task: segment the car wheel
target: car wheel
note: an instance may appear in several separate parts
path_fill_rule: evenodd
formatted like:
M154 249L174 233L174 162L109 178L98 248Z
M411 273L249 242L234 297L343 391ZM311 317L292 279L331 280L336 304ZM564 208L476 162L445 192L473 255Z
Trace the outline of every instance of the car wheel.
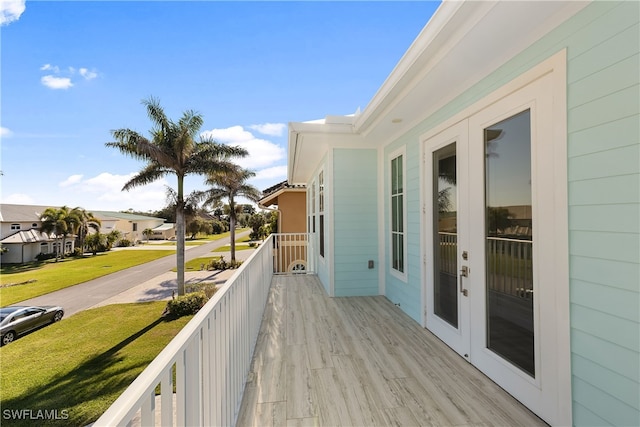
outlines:
M52 323L53 323L57 322L61 320L63 316L63 312L61 311L57 311L59 312L56 312L53 318Z
M11 331L9 331L3 336L1 341L3 346L10 343L14 341L15 337L15 332Z

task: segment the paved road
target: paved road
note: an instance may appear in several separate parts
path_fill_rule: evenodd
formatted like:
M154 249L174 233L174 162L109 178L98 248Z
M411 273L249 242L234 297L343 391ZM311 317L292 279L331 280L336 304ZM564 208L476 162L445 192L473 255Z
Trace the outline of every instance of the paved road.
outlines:
M156 277L164 277L159 282L166 283L167 272L176 267L176 255L172 254L154 261L117 272L86 282L44 295L20 302L25 305L61 305L65 310L65 318L99 304L104 301L133 288ZM224 238L213 242L197 246L188 246L185 252L185 262L195 258L207 255L216 248L229 244L230 238ZM249 234L249 231L236 234L236 239ZM137 249L124 249L128 251Z

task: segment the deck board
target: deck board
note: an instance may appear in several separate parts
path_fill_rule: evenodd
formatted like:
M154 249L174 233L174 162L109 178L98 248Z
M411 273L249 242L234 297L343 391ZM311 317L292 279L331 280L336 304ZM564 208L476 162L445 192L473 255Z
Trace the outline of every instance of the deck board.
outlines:
M452 350L383 297L328 298L316 276L308 275L274 276L270 294L237 422L238 426L266 426L271 425L304 426L312 425L329 426L466 426L542 426L546 424Z

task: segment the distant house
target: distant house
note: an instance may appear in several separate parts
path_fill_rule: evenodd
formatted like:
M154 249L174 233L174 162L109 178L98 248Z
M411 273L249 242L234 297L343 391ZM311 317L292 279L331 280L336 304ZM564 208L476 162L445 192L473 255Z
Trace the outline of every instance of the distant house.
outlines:
M316 273L330 296L383 295L551 425L640 425L640 59L640 3L636 1L608 2L514 2L444 1L364 110L354 116L328 116L321 121L289 123L289 184L306 186L308 224Z
M171 223L165 223L165 219L141 215L122 212L104 211L91 211L97 218L101 220L101 227L100 232L106 234L114 230L118 231L122 234L122 238L126 239L134 243L148 239L143 234L144 230L149 229L153 230L153 234L148 238L153 239L166 239L175 238L175 224Z
M46 253L60 252L62 242L52 234L41 233L39 229L42 224L40 216L49 206L22 205L2 204L0 208L0 242L5 251L1 257L2 263L22 263L35 260L36 256L41 253ZM74 238L68 238L65 242L64 253L72 252L74 248Z
M52 253L61 250L54 245L62 245L61 239L56 240L54 236L39 232L42 223L39 217L46 209L53 206L33 205L0 204L0 242L6 251L2 255L2 263L21 263L33 261L39 253ZM175 236L175 228L173 224L165 223L164 219L126 213L107 211L88 211L101 221L100 232L106 234L115 230L119 231L123 238L136 242L145 239L142 233L147 228L154 230L154 235L167 239ZM64 253L73 252L75 245L74 236L66 239Z
M258 200L258 205L262 208L276 210L278 214L278 233L302 233L306 232L306 221L307 217L306 212L306 189L304 185L289 185L286 180L264 190L262 199Z

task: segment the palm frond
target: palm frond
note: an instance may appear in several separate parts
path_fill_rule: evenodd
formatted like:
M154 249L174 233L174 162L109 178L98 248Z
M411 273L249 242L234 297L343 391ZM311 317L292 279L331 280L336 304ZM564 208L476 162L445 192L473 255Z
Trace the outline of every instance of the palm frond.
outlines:
M140 147L150 143L150 141L138 133L128 128L112 130L111 133L116 141L112 142L107 142L105 146L118 149L120 152L131 157L144 160L148 159L145 153L140 150Z
M163 109L160 105L160 102L158 98L152 96L147 99L142 101L142 103L146 108L148 116L153 123L158 127L163 130L167 129L170 125L170 121L167 117Z
M153 182L162 177L163 177L172 172L172 170L156 163L152 162L139 172L124 185L122 189L123 191L127 191L135 187L142 186Z

